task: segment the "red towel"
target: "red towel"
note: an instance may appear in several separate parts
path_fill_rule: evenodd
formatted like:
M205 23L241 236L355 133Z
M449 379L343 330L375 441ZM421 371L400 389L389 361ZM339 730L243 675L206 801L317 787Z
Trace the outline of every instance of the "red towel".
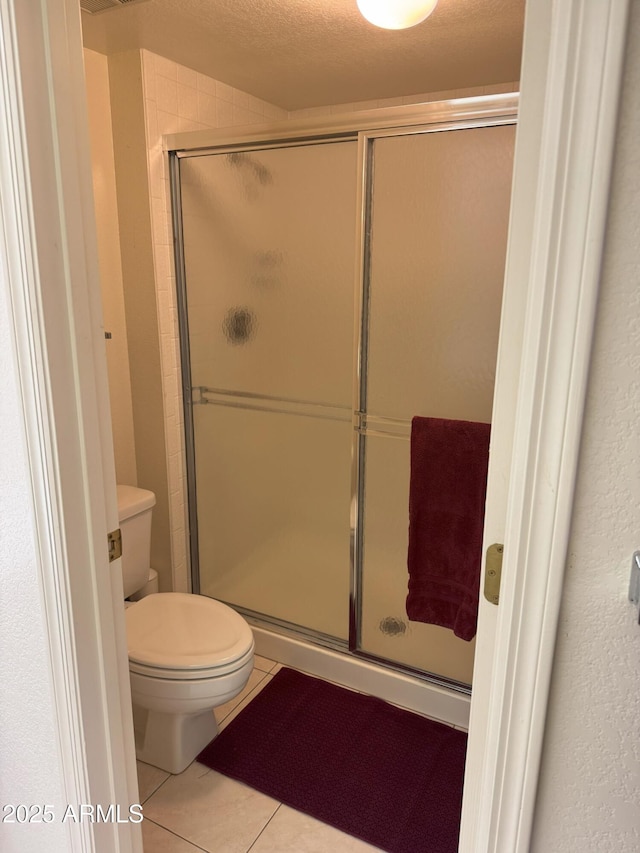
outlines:
M412 420L408 566L409 574L409 591L406 604L407 614L410 620L429 623L452 629L455 635L465 640L471 640L476 632L482 553L482 543L489 450L490 424L461 421L416 417Z

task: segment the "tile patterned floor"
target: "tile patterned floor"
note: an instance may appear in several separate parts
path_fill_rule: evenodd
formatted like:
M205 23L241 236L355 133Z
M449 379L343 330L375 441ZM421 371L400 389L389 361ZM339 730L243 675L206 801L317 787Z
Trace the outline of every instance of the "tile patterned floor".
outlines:
M144 820L142 826L145 853L258 853L375 853L378 849L295 810L234 780L228 778L194 761L183 773L174 776L138 761L140 801L143 805ZM215 709L215 715L222 730L273 677L281 666L275 662L256 656L254 669L246 687L235 699Z

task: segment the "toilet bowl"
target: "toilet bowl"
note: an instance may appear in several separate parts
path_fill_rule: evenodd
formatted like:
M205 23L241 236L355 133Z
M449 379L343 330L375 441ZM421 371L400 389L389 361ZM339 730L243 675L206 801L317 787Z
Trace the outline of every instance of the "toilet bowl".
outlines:
M131 687L135 726L137 758L171 773L180 773L215 736L218 730L213 708L230 700L245 687L253 667L254 639L248 623L230 607L206 596L169 592L148 594L126 608L125 614ZM144 587L149 576L150 515L156 500L152 492L129 486L117 486L123 552L122 559L125 596L131 595Z
M218 733L213 708L230 700L243 689L253 668L254 644L251 629L242 617L224 604L202 596L180 593L155 593L144 598L127 609L125 613L133 705L147 711L143 732L138 732L137 758L171 773L180 773Z

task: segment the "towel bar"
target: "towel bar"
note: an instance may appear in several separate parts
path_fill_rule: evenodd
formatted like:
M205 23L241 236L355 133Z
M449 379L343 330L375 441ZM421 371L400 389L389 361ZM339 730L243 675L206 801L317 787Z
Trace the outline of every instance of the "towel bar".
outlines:
M281 414L292 414L297 416L351 423L351 410L349 406L284 397L273 396L241 391L196 386L191 389L191 405L210 405Z

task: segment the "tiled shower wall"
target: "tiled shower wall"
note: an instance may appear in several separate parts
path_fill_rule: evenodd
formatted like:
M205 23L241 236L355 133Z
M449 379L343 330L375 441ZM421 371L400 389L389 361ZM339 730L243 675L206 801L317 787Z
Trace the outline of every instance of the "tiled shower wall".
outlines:
M146 134L156 287L163 387L171 536L173 590L188 591L190 586L188 544L187 493L176 293L171 227L168 161L161 142L164 134L249 125L293 118L326 117L334 114L431 101L517 91L518 83L443 92L426 93L405 97L326 106L289 112L143 49L142 59Z

